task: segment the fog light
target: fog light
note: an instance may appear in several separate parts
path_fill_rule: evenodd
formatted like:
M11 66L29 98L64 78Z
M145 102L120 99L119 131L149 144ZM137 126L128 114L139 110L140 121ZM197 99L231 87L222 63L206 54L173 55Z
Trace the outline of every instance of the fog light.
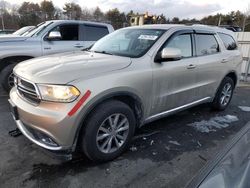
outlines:
M52 139L47 137L48 138L43 138L40 140L46 144L46 145L55 146L55 147L58 146Z
M59 145L51 138L45 134L40 132L36 132L36 135L39 140L45 144L49 146L56 147Z

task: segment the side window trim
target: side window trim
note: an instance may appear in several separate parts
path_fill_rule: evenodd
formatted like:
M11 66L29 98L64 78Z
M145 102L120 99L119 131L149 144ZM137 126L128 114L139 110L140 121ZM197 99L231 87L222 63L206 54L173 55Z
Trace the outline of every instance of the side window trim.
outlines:
M78 41L82 41L80 39L81 33L80 35L81 31L80 28L81 30L80 25L82 24L78 23L77 22L78 28Z
M195 51L194 44L195 46L194 39L194 35L193 37L194 32L195 31L191 29L188 29L184 30L180 30L175 32L169 37L168 37L165 41L161 46L157 52L155 56L156 59L157 55L157 53L158 55L160 51L161 52L165 45L166 46L169 42L171 40L173 40L171 39L177 36L186 34L190 34L191 39L191 43L192 47L191 45L192 52L192 56L188 57L183 57L183 59L191 58L195 57L194 54L195 56L194 49Z
M196 34L192 33L191 36L192 52L192 57L196 57L197 52L196 51L195 37L194 35Z
M79 24L79 41L84 41L84 40L85 36L84 38L85 32L85 25L83 24Z

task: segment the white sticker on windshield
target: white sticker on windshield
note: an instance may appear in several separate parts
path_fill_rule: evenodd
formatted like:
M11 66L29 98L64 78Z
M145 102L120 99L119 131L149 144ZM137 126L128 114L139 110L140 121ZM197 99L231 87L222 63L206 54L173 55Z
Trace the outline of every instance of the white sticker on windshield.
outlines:
M139 39L148 40L155 40L159 37L158 36L152 35L141 35L137 38Z

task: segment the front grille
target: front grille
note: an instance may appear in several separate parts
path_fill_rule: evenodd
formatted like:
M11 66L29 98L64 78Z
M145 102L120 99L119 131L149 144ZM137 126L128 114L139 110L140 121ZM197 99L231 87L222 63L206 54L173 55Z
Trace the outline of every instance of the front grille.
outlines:
M33 103L37 104L40 103L39 95L38 95L34 84L25 80L21 78L16 76L14 79L15 83L15 84L17 87L18 92L23 98L32 103Z

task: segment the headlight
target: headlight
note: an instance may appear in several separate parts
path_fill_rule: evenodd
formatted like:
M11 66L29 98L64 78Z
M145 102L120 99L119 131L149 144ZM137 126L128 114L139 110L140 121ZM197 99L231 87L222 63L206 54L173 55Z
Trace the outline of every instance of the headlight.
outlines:
M74 86L58 85L48 85L38 84L39 92L40 90L41 98L42 100L58 102L71 102L75 100L80 94L79 90L75 87Z

